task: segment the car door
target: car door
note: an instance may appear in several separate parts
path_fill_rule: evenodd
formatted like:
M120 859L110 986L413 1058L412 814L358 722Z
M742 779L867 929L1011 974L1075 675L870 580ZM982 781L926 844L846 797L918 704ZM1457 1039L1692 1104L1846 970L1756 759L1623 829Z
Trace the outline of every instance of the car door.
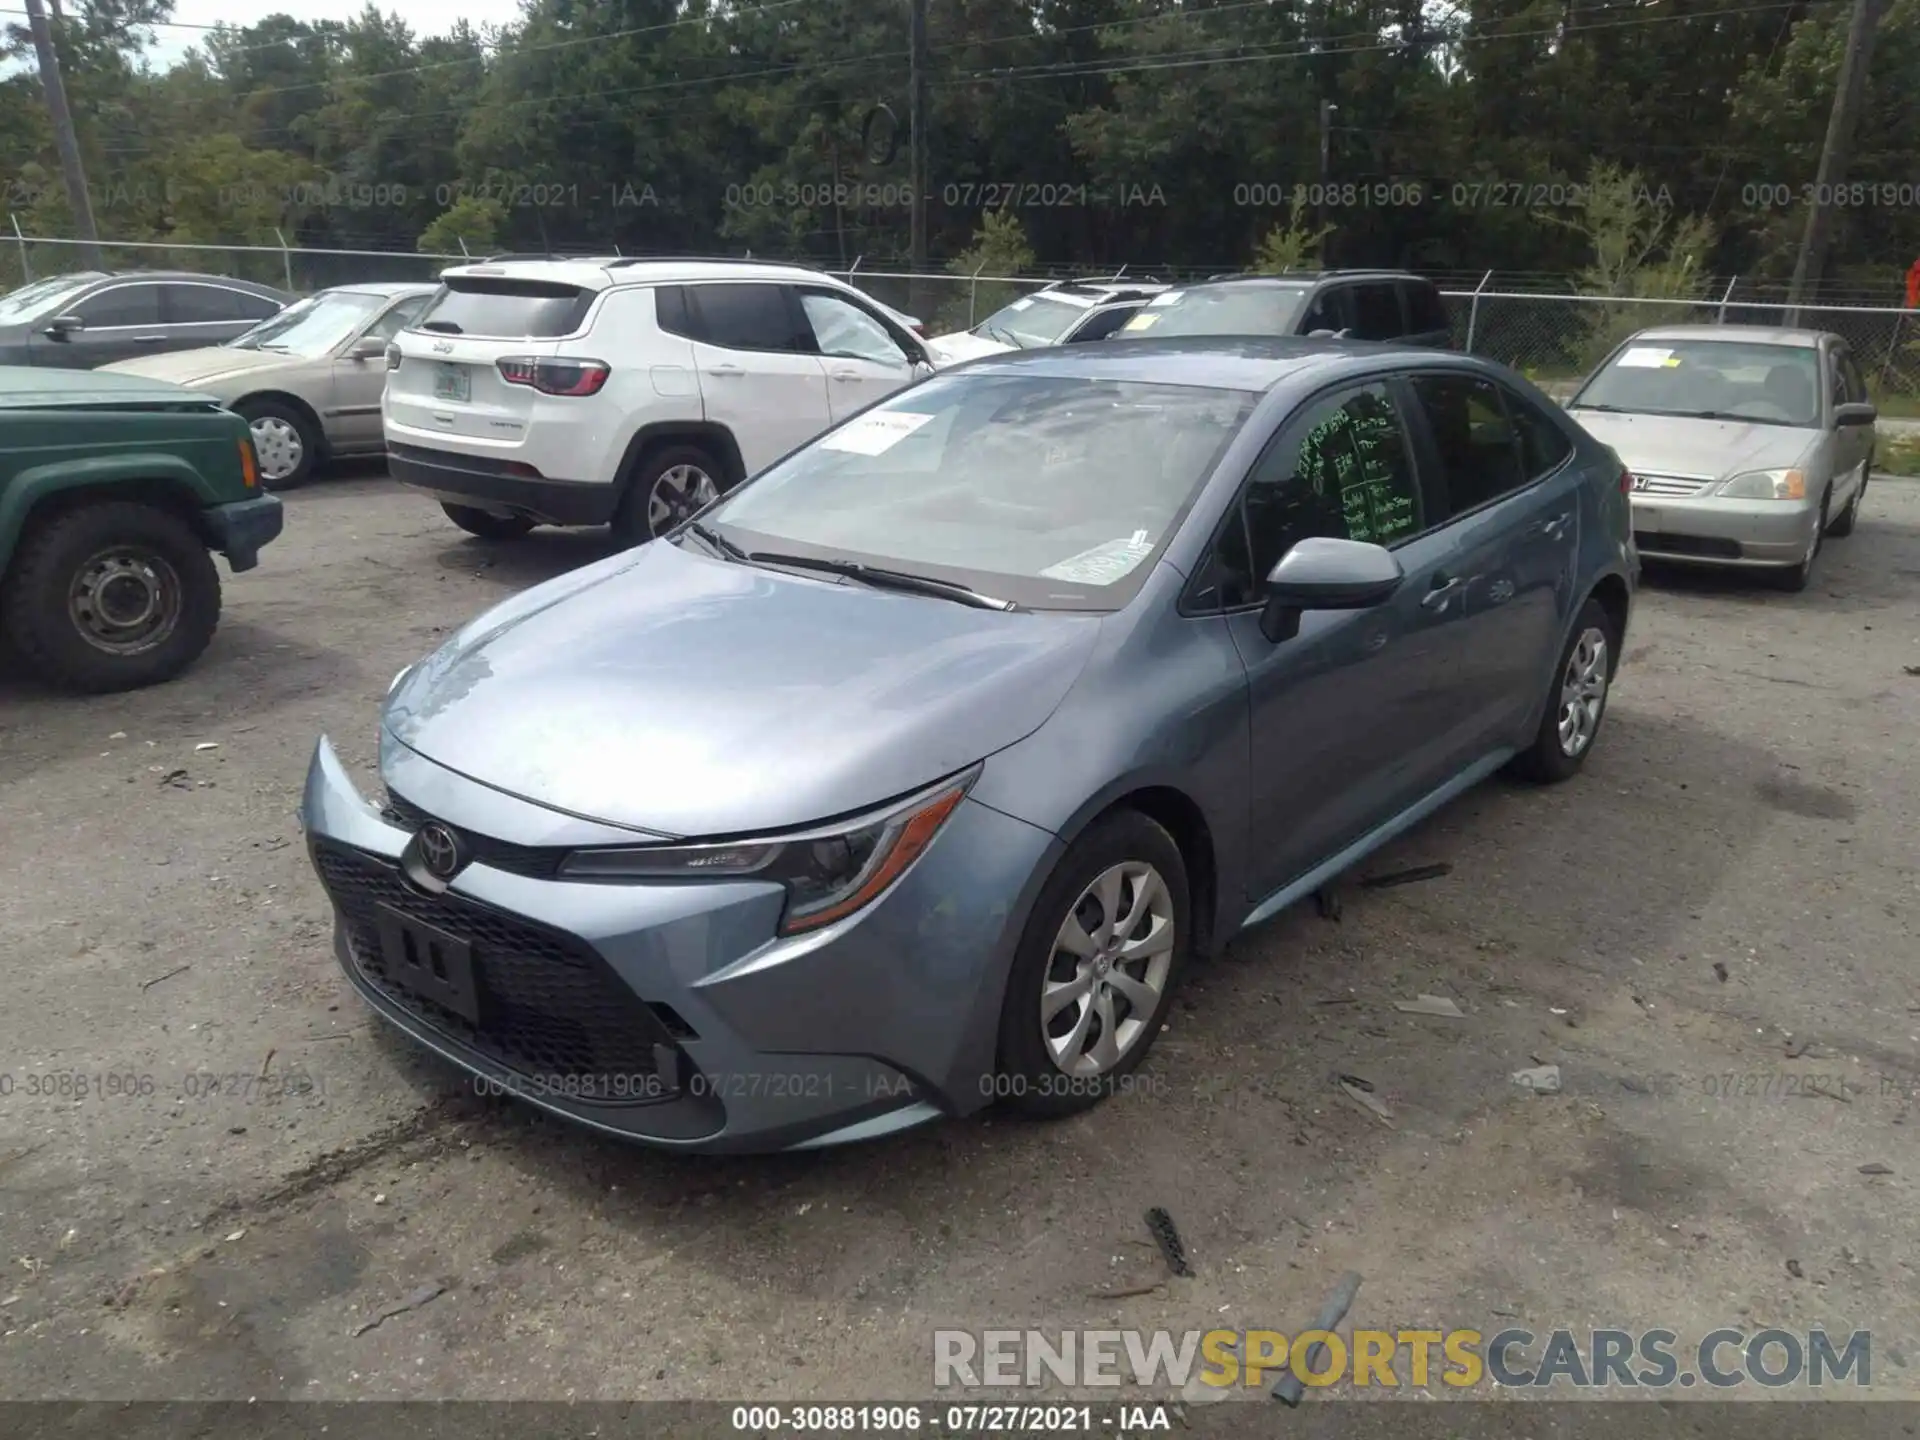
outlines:
M331 362L330 394L309 399L326 402L321 408L330 443L338 450L378 450L382 444L381 402L388 371L383 346L421 314L432 294L408 295L393 303L337 353ZM352 352L367 340L381 343L382 351L368 358L355 359Z
M160 285L163 338L156 347L163 351L177 351L219 345L241 334L278 309L274 303L235 288L210 281L173 281Z
M1558 421L1513 389L1474 372L1449 370L1413 373L1407 381L1416 445L1424 470L1436 476L1450 548L1441 575L1470 643L1446 683L1459 693L1447 704L1459 727L1446 741L1446 768L1463 767L1504 743L1518 743L1526 719L1537 706L1572 613L1574 568L1579 546L1581 472L1573 462L1574 445Z
M1874 427L1870 425L1835 427L1836 464L1837 480L1842 473L1847 478L1844 486L1837 483L1830 513L1838 515L1858 488L1867 481L1874 441ZM1838 378L1841 403L1872 403L1864 378L1845 341L1834 341L1831 362Z
M1429 590L1451 552L1451 537L1430 522L1436 506L1422 482L1396 387L1380 379L1323 392L1283 423L1247 478L1239 502L1223 526L1209 564L1196 574L1196 586L1223 612L1247 672L1250 713L1250 901L1270 895L1408 807L1442 781L1436 738L1455 727L1454 718L1439 711L1445 677L1462 662L1457 608L1430 600ZM1283 553L1309 535L1364 540L1388 546L1408 575L1397 595L1372 610L1306 612L1294 637L1275 644L1259 626L1264 579Z
M728 429L738 446L749 477L828 428L832 422L826 369L792 288L784 283L743 281L688 284L682 287L685 337L690 339L705 418Z
M119 281L96 289L62 313L76 315L84 327L59 338L37 335L33 348L34 364L87 369L137 356L165 352L165 335L159 283L146 281Z
M904 387L916 379L914 359L882 320L848 298L830 290L808 287L798 291L805 318L826 370L830 411L835 424Z

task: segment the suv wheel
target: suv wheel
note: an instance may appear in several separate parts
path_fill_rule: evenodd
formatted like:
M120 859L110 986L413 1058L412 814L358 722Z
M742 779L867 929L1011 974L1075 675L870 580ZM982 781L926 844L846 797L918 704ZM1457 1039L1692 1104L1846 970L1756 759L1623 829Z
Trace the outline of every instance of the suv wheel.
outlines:
M263 484L268 490L283 491L299 487L310 478L318 457L320 439L311 421L292 407L273 400L255 400L242 403L237 410L248 422Z
M452 522L469 533L485 539L502 540L520 538L533 530L536 522L527 517L519 515L499 515L480 508L443 502L441 508Z
M723 468L709 452L697 446L675 444L648 456L635 470L613 522L614 537L623 546L639 545L666 533L718 498L726 487Z
M70 511L25 535L6 580L1 608L10 638L22 658L49 680L68 689L97 693L132 689L173 678L204 651L215 632L222 603L219 573L200 538L186 521L167 510L132 502L105 502Z

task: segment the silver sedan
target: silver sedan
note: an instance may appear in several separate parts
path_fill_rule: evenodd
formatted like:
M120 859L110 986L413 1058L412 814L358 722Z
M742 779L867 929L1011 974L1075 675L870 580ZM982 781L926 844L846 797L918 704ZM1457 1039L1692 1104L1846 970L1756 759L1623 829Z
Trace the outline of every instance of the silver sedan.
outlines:
M1791 590L1805 589L1826 536L1845 537L1855 526L1872 466L1876 413L1844 338L1820 331L1731 326L1678 326L1643 330L1629 339L1592 373L1566 405L1585 429L1617 452L1632 475L1633 528L1639 552L1649 560L1762 568Z

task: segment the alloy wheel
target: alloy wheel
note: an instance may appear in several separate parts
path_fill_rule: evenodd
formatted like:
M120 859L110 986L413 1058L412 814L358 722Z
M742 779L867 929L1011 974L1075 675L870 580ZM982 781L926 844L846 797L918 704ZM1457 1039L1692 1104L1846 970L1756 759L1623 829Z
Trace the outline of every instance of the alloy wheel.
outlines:
M1561 689L1558 733L1562 752L1571 758L1582 755L1597 734L1609 681L1609 644L1606 634L1596 626L1582 631L1570 654Z
M96 553L74 572L68 591L68 615L76 630L92 647L116 655L131 655L149 651L167 640L179 623L184 604L182 580L171 564L157 553L130 546L116 546Z
M707 472L694 464L677 464L664 469L655 480L648 497L647 515L651 533L656 536L661 535L695 514L718 498L718 486Z
M1046 1047L1055 1065L1065 1074L1091 1078L1111 1071L1144 1040L1164 994L1175 950L1175 915L1172 894L1163 876L1152 864L1128 860L1106 869L1083 889L1056 934L1040 998L1040 1020Z

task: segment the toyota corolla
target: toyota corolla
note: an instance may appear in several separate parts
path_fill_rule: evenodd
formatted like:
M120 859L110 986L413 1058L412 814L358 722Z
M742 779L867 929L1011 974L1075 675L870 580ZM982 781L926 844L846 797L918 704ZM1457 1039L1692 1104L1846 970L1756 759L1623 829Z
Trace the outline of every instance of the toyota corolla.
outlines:
M620 1136L691 1150L780 1149L866 1139L1003 1100L1044 1115L1096 1105L1145 1061L1187 964L1277 913L1497 769L1561 781L1592 753L1625 633L1637 569L1620 460L1517 375L1470 357L1385 346L1208 339L1021 351L944 373L863 412L751 479L669 534L536 587L484 614L392 684L379 728L383 795L363 799L323 736L302 800L311 858L333 906L344 973L378 1015L493 1088Z

